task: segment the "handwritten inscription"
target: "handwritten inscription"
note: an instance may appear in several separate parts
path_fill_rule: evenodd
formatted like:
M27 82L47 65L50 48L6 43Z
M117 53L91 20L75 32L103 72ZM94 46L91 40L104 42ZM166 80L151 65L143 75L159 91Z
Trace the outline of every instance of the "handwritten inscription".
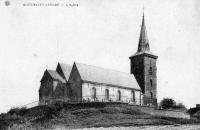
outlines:
M24 3L21 5L26 6L36 6L34 7L41 6L39 7L44 6L48 6L55 7L61 6L65 7L63 6L68 7L76 7L80 6L76 3Z

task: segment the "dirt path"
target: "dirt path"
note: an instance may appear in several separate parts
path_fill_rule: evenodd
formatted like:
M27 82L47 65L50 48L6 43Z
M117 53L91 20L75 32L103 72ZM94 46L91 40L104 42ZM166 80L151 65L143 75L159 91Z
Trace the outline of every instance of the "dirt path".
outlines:
M96 128L91 128L77 129L74 130L200 130L200 124L198 125L178 125L174 126L172 125L156 126L139 126L135 127L137 126L123 127L116 127L102 128L104 127ZM65 128L55 128L57 129L53 129L56 130L68 130Z

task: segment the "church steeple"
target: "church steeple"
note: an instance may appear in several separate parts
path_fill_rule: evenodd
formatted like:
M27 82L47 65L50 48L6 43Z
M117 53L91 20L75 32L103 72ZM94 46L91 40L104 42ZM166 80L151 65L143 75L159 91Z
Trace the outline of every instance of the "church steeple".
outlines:
M137 52L143 52L150 51L149 43L146 29L145 22L144 14L143 12L142 24L141 28L139 41L138 48Z
M133 55L129 57L130 61L130 73L134 75L142 91L143 95L143 104L148 105L157 105L157 68L156 64L158 56L154 55L150 50L145 23L144 12L143 14L142 23L139 40L137 52Z

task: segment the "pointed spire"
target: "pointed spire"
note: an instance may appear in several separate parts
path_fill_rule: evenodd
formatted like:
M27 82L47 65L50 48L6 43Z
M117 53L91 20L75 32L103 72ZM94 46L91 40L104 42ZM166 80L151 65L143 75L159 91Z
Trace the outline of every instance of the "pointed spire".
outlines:
M139 41L138 48L137 52L141 52L150 51L149 43L147 35L145 23L144 14L144 8L143 10L143 15L142 24L141 28Z

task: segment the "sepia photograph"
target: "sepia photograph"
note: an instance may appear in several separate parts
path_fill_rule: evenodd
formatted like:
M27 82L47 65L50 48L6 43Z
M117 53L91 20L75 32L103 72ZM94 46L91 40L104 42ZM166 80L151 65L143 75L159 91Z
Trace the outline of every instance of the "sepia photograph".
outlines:
M200 0L167 0L163 1L159 0L0 0L0 84L0 130L112 130L200 130L200 27Z

